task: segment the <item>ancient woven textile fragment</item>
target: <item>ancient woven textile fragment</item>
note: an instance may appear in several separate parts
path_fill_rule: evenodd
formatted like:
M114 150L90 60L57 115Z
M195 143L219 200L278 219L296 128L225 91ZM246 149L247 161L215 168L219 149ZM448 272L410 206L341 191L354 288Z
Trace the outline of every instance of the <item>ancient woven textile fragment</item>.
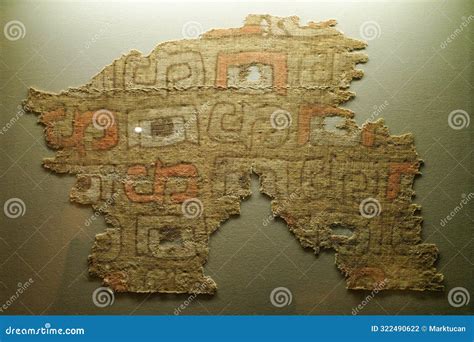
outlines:
M116 291L190 293L214 293L216 283L202 272L208 256L208 243L212 233L230 216L239 213L241 200L250 195L249 182L252 171L260 176L261 191L271 196L273 213L282 217L303 247L310 247L317 253L323 248L335 249L337 266L345 275L349 289L371 289L382 282L384 289L434 290L442 288L442 275L435 270L437 247L421 242L421 218L415 214L419 207L412 203L412 186L420 165L411 134L391 137L382 120L357 126L350 111L338 106L355 95L348 90L351 80L364 75L355 65L367 61L367 55L357 51L366 47L364 42L348 38L334 28L335 20L300 26L298 18L249 15L241 28L211 30L198 39L168 42L158 45L147 57L134 50L108 65L85 86L54 94L31 89L24 108L39 114L48 146L58 150L54 158L44 159L44 166L54 172L75 174L77 181L70 195L72 201L90 205L104 216L109 228L97 236L89 259L91 272ZM337 234L338 226L350 229L351 236Z

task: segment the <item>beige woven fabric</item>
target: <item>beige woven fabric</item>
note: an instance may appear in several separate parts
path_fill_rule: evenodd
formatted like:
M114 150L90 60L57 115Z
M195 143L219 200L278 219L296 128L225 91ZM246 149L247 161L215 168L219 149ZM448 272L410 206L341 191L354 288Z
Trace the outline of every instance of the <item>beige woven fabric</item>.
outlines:
M241 200L250 194L249 184L252 171L260 176L261 191L271 196L273 213L283 218L302 246L314 249L317 255L322 248L336 251L336 265L345 275L349 289L388 289L441 290L443 277L434 267L438 252L435 245L421 242L421 217L415 213L420 208L412 202L412 186L421 162L415 150L412 135L391 136L381 120L358 127L351 111L338 107L355 95L348 90L352 79L364 76L355 64L366 62L368 56L358 51L366 46L364 42L346 37L334 28L335 20L301 26L297 17L282 18L263 15L249 15L241 28L211 30L199 38L161 43L147 57L134 50L108 65L85 86L53 94L31 89L24 108L40 115L48 145L58 151L55 156L44 160L45 167L55 172L76 174L77 182L71 192L71 201L91 205L99 218L102 213L109 228L97 237L90 256L90 273L100 276L114 291L188 293L215 293L216 282L202 272L208 256L208 242L215 230L232 215L239 214ZM341 227L350 230L350 235L340 234Z

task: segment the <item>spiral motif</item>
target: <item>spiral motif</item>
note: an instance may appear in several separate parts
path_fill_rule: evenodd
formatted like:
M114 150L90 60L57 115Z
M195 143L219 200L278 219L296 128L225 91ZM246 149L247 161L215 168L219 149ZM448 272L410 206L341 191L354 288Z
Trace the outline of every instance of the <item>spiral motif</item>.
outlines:
M5 24L4 29L4 34L7 39L11 41L15 41L24 38L26 34L26 30L25 25L21 22L17 20L13 20Z
M461 130L461 129L469 127L470 122L470 118L469 114L465 111L460 109L459 109L452 111L448 116L448 124L452 129L457 130Z
M273 306L280 308L286 306L290 305L292 302L292 294L291 292L288 288L284 287L276 287L278 288L273 289L270 295L270 300Z
M183 202L181 207L183 213L186 218L196 218L201 216L203 211L203 205L202 203L199 199L195 198L191 198L193 199L188 199Z
M26 212L26 206L24 202L20 199L18 198L11 198L5 202L4 205L4 212L7 217L14 219L24 215Z
M360 27L360 36L364 39L368 41L373 40L381 36L381 29L378 23L374 21L365 21Z
M380 215L382 209L380 203L377 199L369 197L365 199L360 203L359 208L360 214L365 218L372 218L376 216Z
M103 109L96 111L93 115L92 122L94 127L99 130L104 130L109 128L115 124L115 119L114 115L111 111L104 109Z
M279 109L273 112L270 117L271 125L273 128L278 130L285 129L290 127L292 123L292 119L291 114L287 111Z
M190 22L185 23L182 28L182 34L185 39L195 38L199 37L202 33L203 29L202 25L198 22L194 21L190 21Z
M99 287L93 292L92 296L92 300L94 304L98 307L103 308L107 306L111 306L114 302L115 297L113 292L110 288L106 287Z
M463 306L467 305L470 301L470 295L467 289L463 287L455 287L450 290L448 294L448 301L450 305L457 308Z

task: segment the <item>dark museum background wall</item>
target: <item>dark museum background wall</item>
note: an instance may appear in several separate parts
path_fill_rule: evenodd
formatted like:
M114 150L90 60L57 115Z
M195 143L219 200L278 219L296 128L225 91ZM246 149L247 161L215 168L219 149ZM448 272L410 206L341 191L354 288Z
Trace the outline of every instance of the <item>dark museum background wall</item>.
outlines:
M30 86L53 92L84 84L95 74L122 54L134 48L148 54L160 42L179 39L214 28L240 27L247 13L257 13L283 16L298 15L302 23L334 19L338 20L337 28L349 36L367 40L369 62L360 66L366 76L350 85L357 97L342 106L353 110L358 125L369 119L384 118L392 134L414 133L418 153L425 163L415 184L416 196L414 202L422 206L424 241L436 244L441 252L437 266L445 276L446 292L391 291L379 293L363 307L359 314L473 314L473 301L457 307L448 301L448 291L459 286L474 295L473 258L474 243L472 202L467 203L444 225L440 222L473 193L472 140L472 124L466 124L472 115L474 2L467 1L403 1L392 3L362 2L296 2L190 3L178 6L172 3L76 3L7 1L0 4L0 22L2 29L14 20L21 33L18 37L4 30L0 38L0 126L8 128L0 133L0 199L2 205L11 198L20 198L24 204L24 215L16 218L0 215L0 305L8 304L1 314L173 314L176 308L188 301L181 314L349 314L371 291L347 291L342 274L334 266L334 252L323 252L317 257L309 250L303 249L280 219L263 225L270 212L270 200L258 192L258 180L253 178L253 195L242 203L240 217L229 220L211 237L209 260L204 271L215 279L219 286L217 295L192 298L188 295L140 294L116 294L114 304L101 309L92 302L92 292L101 285L99 279L88 277L87 260L95 234L104 231L106 222L101 218L87 226L85 222L92 215L92 209L69 203L69 193L75 177L54 175L41 167L41 159L54 154L45 144L41 127L33 115L18 115L18 107ZM279 309L270 303L270 292L277 287L287 287L292 293L292 303ZM447 119L452 112L465 120L458 127ZM22 292L14 302L9 299L23 286Z

